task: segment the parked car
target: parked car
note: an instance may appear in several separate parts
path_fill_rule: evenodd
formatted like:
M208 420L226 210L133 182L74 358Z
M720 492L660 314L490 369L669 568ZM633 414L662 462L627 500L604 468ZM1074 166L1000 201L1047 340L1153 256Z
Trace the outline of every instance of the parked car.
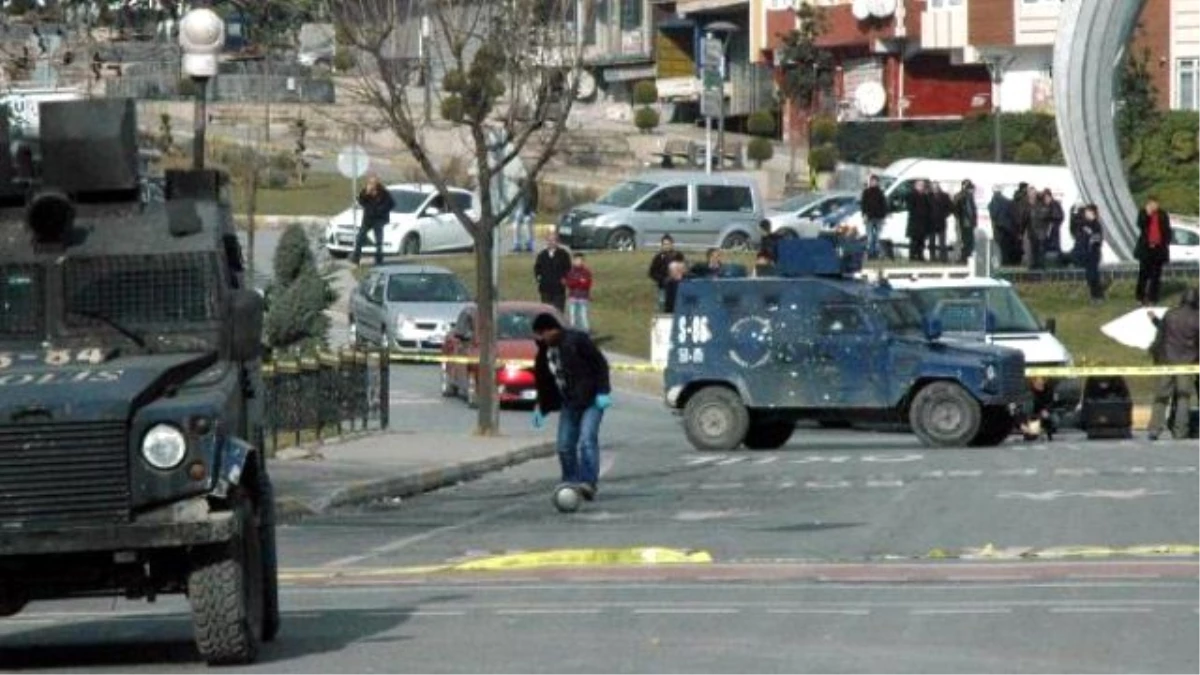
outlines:
M615 187L595 202L579 206L564 214L557 227L557 234L562 242L574 249L595 248L627 251L642 247L656 248L663 235L671 234L679 248L720 247L733 250L744 250L757 246L761 235L759 226L764 220L764 203L757 180L752 176L734 173L707 174L701 171L657 171L644 173Z
M508 364L497 368L494 381L501 404L533 404L536 400L536 389L532 363L538 349L532 327L534 318L543 312L555 315L563 325L567 325L566 319L552 306L530 302L500 302L497 311L497 359L503 361L521 361L527 364ZM467 360L479 359L479 346L477 331L477 307L469 304L460 313L452 331L444 343L442 354L448 357L463 357ZM476 407L480 382L477 364L443 362L441 393L447 397L462 396L470 407Z
M389 222L384 228L384 254L389 255L414 255L425 252L467 251L473 249L473 239L445 202L434 186L422 184L398 184L387 186L395 204ZM326 228L324 240L327 249L334 258L345 258L353 251L362 216L362 209L352 205L332 218ZM473 217L478 217L479 209L476 196L467 190L453 187L448 189L452 200ZM363 254L374 251L374 236L368 235Z
M398 264L374 267L352 292L349 304L349 324L352 342L361 346L382 346L405 354L439 354L446 337L463 308L472 300L467 288L455 274L445 268L427 265Z
M798 195L768 209L765 218L771 225L771 231L786 237L813 237L823 230L840 224L841 219L859 209L860 193L845 191L815 192Z
M1200 260L1200 225L1195 222L1179 222L1183 217L1172 218L1172 237L1170 245L1170 258L1172 262L1193 261Z

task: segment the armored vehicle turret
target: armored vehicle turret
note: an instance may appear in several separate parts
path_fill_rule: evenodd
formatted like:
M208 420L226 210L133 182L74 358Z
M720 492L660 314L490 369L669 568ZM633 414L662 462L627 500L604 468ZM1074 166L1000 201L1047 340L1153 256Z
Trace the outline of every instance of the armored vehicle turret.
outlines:
M272 639L279 628L272 491L263 454L261 355L262 300L243 277L243 259L229 209L227 176L214 170L172 171L166 175L165 200L147 200L139 169L134 102L125 98L41 103L39 138L0 154L0 615L16 614L28 601L119 593L151 600L163 593L187 593L194 611L198 651L211 663L242 663L254 660L260 641ZM14 147L3 137L0 149Z

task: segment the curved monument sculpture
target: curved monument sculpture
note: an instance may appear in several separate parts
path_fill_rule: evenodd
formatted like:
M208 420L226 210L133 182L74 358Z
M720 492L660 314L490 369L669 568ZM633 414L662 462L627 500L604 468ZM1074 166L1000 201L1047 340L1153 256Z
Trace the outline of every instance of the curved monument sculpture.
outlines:
M1114 122L1116 81L1115 70L1135 28L1145 0L1065 0L1060 18L1053 66L1056 121L1064 156L1085 201L1095 203L1106 226L1106 238L1118 257L1130 260L1137 237L1134 218L1137 209L1125 175Z

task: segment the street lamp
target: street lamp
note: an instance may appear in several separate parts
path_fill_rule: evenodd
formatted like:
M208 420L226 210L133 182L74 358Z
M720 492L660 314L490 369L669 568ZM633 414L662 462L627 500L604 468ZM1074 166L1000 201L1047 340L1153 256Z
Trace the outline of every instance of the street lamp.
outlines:
M718 166L723 165L724 151L725 111L725 98L724 83L726 72L727 55L729 38L734 33L741 31L739 26L731 22L722 20L711 23L705 27L705 31L721 42L722 51L721 72L721 83L719 99L718 136L716 161Z
M1001 115L1000 94L1005 72L1013 58L996 55L994 56L985 56L982 60L989 72L993 86L992 102L993 106L993 123L994 161L998 163L1002 162L1002 138Z
M193 169L203 169L205 148L207 83L218 74L218 55L225 44L225 24L219 15L207 8L198 8L190 11L181 20L179 30L179 41L182 52L182 71L196 84L193 149Z

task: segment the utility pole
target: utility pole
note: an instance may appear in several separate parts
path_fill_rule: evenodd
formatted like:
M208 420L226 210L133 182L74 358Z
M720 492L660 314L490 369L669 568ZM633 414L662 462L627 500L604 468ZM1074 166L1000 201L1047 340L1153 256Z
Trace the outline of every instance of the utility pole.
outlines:
M995 163L1001 163L1003 158L1001 112L1001 92L1005 71L1012 59L996 55L998 56L985 57L983 61L989 72L993 86L992 95L993 138L994 144L994 159Z

